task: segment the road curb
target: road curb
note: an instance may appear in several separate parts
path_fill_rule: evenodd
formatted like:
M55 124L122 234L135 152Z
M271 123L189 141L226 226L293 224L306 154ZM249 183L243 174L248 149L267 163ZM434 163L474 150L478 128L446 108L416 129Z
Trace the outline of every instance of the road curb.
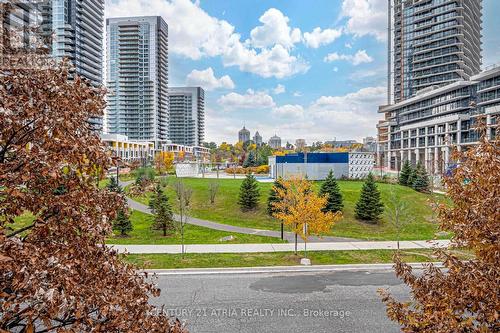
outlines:
M214 268L202 268L170 269L153 269L141 270L138 272L143 272L160 276L177 275L213 275L236 274L251 274L274 273L312 273L323 272L346 271L364 271L368 270L372 271L383 270L393 270L393 263L385 264L357 264L335 265L323 265L301 266L270 266L248 267ZM409 263L413 269L420 269L431 263ZM444 268L442 262L432 262L432 264L439 268Z

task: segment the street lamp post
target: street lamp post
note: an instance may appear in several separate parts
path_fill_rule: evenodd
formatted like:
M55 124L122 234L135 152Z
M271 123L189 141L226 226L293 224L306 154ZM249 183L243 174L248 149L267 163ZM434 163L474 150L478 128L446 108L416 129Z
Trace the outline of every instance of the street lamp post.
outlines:
M119 162L117 159L116 170L116 179L118 185L119 183Z

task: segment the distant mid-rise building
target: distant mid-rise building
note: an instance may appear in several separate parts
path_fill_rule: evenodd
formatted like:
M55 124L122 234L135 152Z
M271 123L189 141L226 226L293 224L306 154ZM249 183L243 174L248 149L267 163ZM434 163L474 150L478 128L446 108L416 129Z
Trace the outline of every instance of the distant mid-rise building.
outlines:
M276 134L270 138L268 143L270 147L274 149L278 149L282 147L281 140L280 136L279 138Z
M396 103L415 96L418 92L434 86L441 86L461 80L467 80L472 76L478 74L481 69L481 52L482 0L426 0L418 1L396 0L389 0L389 47L388 86L389 90L388 104Z
M201 146L204 139L205 127L205 91L200 87L174 87L169 89L170 107L170 122L169 138L172 143L181 145L194 146Z
M245 126L243 126L243 127L238 133L238 142L244 143L250 141L250 131L245 128Z
M326 141L325 144L332 146L334 148L349 148L358 143L356 140L334 140L330 141Z
M263 142L262 136L260 135L258 131L257 130L253 138L254 143L258 146L261 146Z
M112 18L107 19L107 86L110 91L106 113L108 134L125 134L130 140L151 141L155 142L155 146L158 150L169 139L169 107L168 84L168 25L160 16L145 16L143 17L134 17Z
M372 137L367 137L363 138L363 150L365 151L372 152L376 152L377 148L377 142L376 138Z

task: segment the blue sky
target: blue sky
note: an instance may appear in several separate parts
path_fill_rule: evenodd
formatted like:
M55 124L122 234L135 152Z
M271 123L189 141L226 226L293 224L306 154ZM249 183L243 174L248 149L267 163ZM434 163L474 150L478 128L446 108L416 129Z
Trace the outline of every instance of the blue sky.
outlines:
M107 17L146 15L161 15L169 25L170 85L200 85L206 89L206 141L235 143L238 131L244 124L253 134L257 129L266 140L275 133L293 143L296 138L305 138L308 143L337 139L357 139L377 133L375 126L378 119L377 106L386 102L387 17L385 0L242 0L234 1L220 0L106 0L106 13ZM483 65L500 63L500 21L496 18L500 13L500 0L484 0L483 21Z

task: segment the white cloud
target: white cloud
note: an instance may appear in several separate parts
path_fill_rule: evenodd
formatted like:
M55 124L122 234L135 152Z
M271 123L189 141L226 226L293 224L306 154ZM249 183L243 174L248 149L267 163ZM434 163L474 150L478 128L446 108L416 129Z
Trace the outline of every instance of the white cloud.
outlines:
M301 40L301 31L297 28L292 28L288 25L289 19L279 10L275 8L269 8L258 20L263 24L251 30L250 34L251 38L249 42L255 47L260 48L264 48L274 46L275 44L279 44L287 48L291 48L293 45Z
M347 110L359 112L364 112L366 106L373 107L380 105L376 102L380 100L380 95L384 95L386 92L386 87L366 87L368 88L363 88L358 91L342 96L322 96L315 101L311 106L313 109L318 110L332 111L339 110ZM382 100L386 97L382 96Z
M316 27L312 32L308 32L304 33L304 41L307 46L311 48L318 48L319 46L328 44L334 41L342 35L342 29L327 29L323 30L319 27Z
M303 94L299 91L295 91L293 94L294 97L301 97L302 95Z
M273 108L273 114L280 117L300 117L304 115L304 110L302 106L300 105L294 105L288 104L286 105L285 105Z
M286 90L285 86L281 84L279 84L273 89L273 93L276 95L280 94L285 92Z
M363 63L368 63L373 62L374 59L367 54L366 50L359 50L353 55L338 54L337 52L331 53L327 55L324 59L325 62L333 62L342 60L347 61L351 63L355 66L359 65Z
M272 49L264 49L259 53L254 49L249 49L240 43L237 43L230 48L227 53L223 55L223 63L227 66L238 66L241 71L254 73L266 78L272 77L281 78L287 77L295 74L307 72L310 66L303 60L298 57L290 55L289 51L281 45L277 43Z
M355 35L353 36L360 37L367 35L371 35L381 42L386 41L387 37L387 0L343 0L342 7L342 16L348 18L346 25L346 31Z
M186 84L189 86L200 86L206 90L209 91L221 88L228 89L234 89L235 85L230 76L226 75L216 79L212 68L208 67L207 69L199 71L195 69L188 74L186 80Z
M227 110L248 109L262 109L271 108L275 106L273 98L265 92L256 92L252 89L248 89L246 94L242 95L234 92L221 96L218 100L217 103Z
M386 68L380 67L373 69L366 69L358 70L353 72L349 75L349 79L354 80L364 80L370 78L374 78L378 80L383 81L386 79Z
M309 69L309 65L298 56L290 55L289 47L300 40L300 31L293 29L289 31L288 37L281 36L282 30L267 36L266 31L258 30L255 34L255 42L261 46L266 45L263 49L256 49L241 41L241 36L235 30L234 26L226 21L211 16L200 7L198 2L187 0L106 0L106 17L115 17L137 15L161 15L169 26L169 49L172 53L196 60L206 57L222 56L223 66L236 66L242 71L253 73L266 78L271 77L282 78L305 72ZM275 24L276 12L268 10L263 27L269 28L267 24ZM283 16L286 22L289 19ZM280 25L280 29L284 28Z

